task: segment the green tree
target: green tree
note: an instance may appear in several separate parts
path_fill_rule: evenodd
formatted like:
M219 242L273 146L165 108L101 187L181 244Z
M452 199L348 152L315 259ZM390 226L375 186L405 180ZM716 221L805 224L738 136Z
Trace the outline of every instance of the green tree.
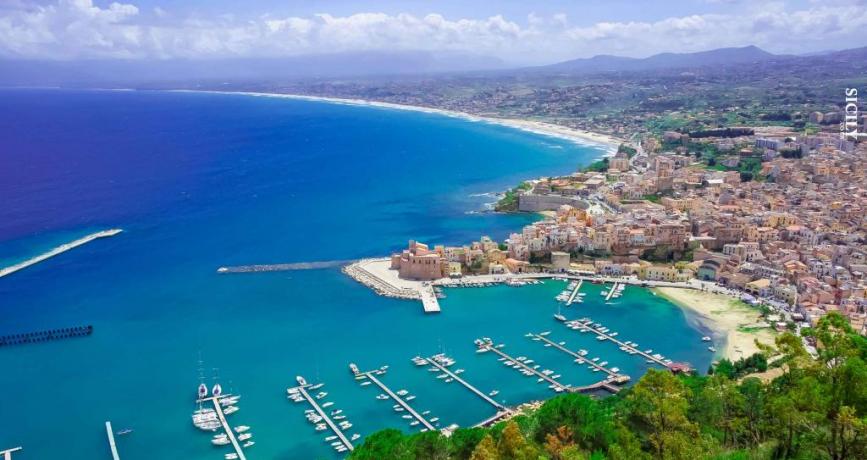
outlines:
M473 451L480 442L486 435L486 430L479 428L460 428L454 432L449 439L449 450L452 458L463 459L468 459L472 455Z
M393 429L386 429L375 433L365 438L363 445L352 453L351 458L361 460L381 460L385 459L400 460L409 460L414 458L404 436L399 430Z
M435 460L448 460L449 456L449 441L438 431L429 431L413 435L410 439L410 448L414 458L418 459Z
M470 456L470 460L498 460L500 457L495 443L491 435L489 434L484 436L475 448Z

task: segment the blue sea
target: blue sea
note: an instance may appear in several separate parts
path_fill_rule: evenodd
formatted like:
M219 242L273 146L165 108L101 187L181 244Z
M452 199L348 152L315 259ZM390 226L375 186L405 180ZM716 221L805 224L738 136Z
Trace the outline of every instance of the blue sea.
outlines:
M232 425L251 425L256 444L246 451L250 459L298 459L339 457L304 418L306 406L286 400L286 387L295 385L296 374L324 384L333 409L342 409L362 437L387 426L414 431L373 386L359 386L347 368L351 361L366 369L390 365L382 380L394 390L405 389L417 396L411 403L447 424L470 426L494 413L491 407L456 383L446 384L410 361L413 356L445 352L456 358L465 379L510 405L554 395L547 387L504 366L491 354L476 354L472 339L489 335L514 356L524 355L561 374L564 383L589 384L600 377L557 351L525 338L524 333L545 331L574 349L584 348L637 379L649 364L553 321L562 281L518 288L448 289L439 315L425 316L416 302L379 297L335 269L219 275L216 268L226 265L327 261L386 255L414 239L434 244L463 244L485 235L501 240L539 216L484 213L493 193L531 177L569 173L603 154L596 148L489 124L424 113L242 95L125 91L0 90L0 266L10 265L97 230L121 227L122 235L96 241L0 280L0 335L89 324L96 330L91 337L0 348L0 449L23 445L19 459L110 458L103 422L135 431L117 439L122 459L221 459L230 449L211 446L210 435L191 426L201 362L209 385L217 378L225 390L241 394L240 411L230 416ZM712 358L699 339L708 332L676 307L642 289L631 288L611 306L604 303L598 286L587 284L587 302L562 310L569 317L589 316L645 347L705 369Z

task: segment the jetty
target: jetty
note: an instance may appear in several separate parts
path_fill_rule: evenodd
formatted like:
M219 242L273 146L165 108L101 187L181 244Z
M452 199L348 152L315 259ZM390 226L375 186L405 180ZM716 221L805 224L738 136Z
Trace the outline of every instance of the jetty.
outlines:
M197 402L205 402L209 401L213 403L214 408L223 429L231 443L239 460L246 460L243 450L239 443L226 419L220 403L219 399L231 396L230 394L224 394L222 395L209 397L198 400Z
M357 367L351 363L350 368L357 378L364 379L368 379L381 389L393 400L411 415L416 420L426 428L431 431L435 431L437 429L418 412L410 406L408 402L403 399L377 378L376 375L383 373L382 369L378 369L364 372L358 371Z
M324 421L329 428L337 437L344 446L351 452L354 448L350 440L332 419L329 415L307 391L311 384L305 384L294 387L290 387L287 391L292 392L292 389L296 389L307 401ZM300 379L298 381L304 381L306 380Z
M565 353L574 358L575 362L579 364L588 364L592 368L605 373L609 375L611 378L619 383L624 383L630 380L629 376L616 372L589 359L551 340L544 336L537 334L529 333L527 337L531 337L535 341L540 341Z
M451 371L445 363L451 363L447 365L453 365L455 361L443 354L439 354L430 357L424 358L427 364L429 364L437 368L483 400L491 405L499 412L511 413L512 411L503 405L494 400L487 394L481 391L469 383L454 372Z
M300 270L311 270L328 268L341 266L355 262L352 260L336 260L334 261L322 261L273 264L245 265L237 266L225 266L217 268L217 273L223 274L238 273L265 272L291 271Z
M114 460L120 460L111 423L110 421L106 421L105 424L106 431L109 444L113 459Z
M23 450L23 448L21 447L16 447L14 448L9 449L1 451L0 450L0 455L2 455L3 459L4 460L12 460L12 453Z
M605 298L606 302L609 301L616 291L620 283L616 282L614 282L612 286L609 290Z
M421 301L425 313L440 313L440 306L434 290L434 283L424 281L406 280L399 277L397 271L390 269L390 259L386 258L378 259L363 259L350 264L343 267L342 271L353 279L375 291L377 294L388 297Z
M24 261L5 268L0 269L0 278L10 275L16 272L37 264L58 255L84 245L97 239L111 237L121 233L123 229L110 229L91 234L68 243L63 244L44 253Z
M578 294L583 283L583 280L578 280L577 284L566 303L567 306L571 305L575 300Z
M549 387L556 392L570 391L574 391L570 385L560 383L548 374L539 371L534 367L529 366L523 362L501 351L498 347L502 347L502 345L495 345L491 339L487 338L483 339L477 339L475 343L480 351L485 352L489 351L498 355L505 360L513 363L510 367L518 366L515 370L518 370L526 375L534 375L540 379L540 381L545 381L549 383Z
M53 329L0 336L0 347L10 345L15 345L44 342L68 338L88 336L93 333L93 325L87 325L85 326L78 326L66 328Z
M637 354L643 357L648 361L658 364L666 368L670 367L668 362L666 362L664 357L659 357L662 355L652 355L639 349L635 346L631 345L631 341L626 342L619 340L610 334L602 331L598 328L594 327L591 319L585 317L584 321L578 320L567 321L563 324L574 330L584 330L596 334L597 338L603 338L599 341L609 341L619 345L621 350L629 354Z

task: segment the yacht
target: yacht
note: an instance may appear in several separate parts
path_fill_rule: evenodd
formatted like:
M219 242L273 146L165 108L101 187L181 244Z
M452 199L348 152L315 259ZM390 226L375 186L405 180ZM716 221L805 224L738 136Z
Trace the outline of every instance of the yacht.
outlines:
M321 405L323 406L320 407L324 408L332 406L335 403L331 402L327 402Z
M353 434L350 439L352 441L354 441L360 438L360 435L356 433L357 434Z
M327 425L325 424L317 424L315 427L316 431L323 431L327 429ZM239 438L240 440L240 435Z
M227 436L226 438L212 439L212 444L218 446L222 446L227 445L231 443Z
M411 400L415 399L415 396L414 395L410 395L405 398L406 401L413 401Z
M429 420L431 423L435 423L439 421L439 418L438 417L434 417Z
M710 342L712 340L711 337L707 336L703 336L701 340L705 342Z
M410 426L416 426L420 423L416 420L412 422L411 421Z
M247 431L251 428L249 426L241 425L236 427L235 426L234 431L237 433L242 433Z
M710 346L709 348L708 346L708 350L712 352L716 352L716 348L712 346Z
M242 445L243 448L247 448L252 446L256 443L253 441L248 441Z
M380 400L384 400L389 399L389 396L384 394L381 394L376 396L376 399Z
M315 395L316 399L321 399L328 395L328 393L323 391Z
M406 414L407 415L403 415L402 418L407 419L412 419L413 417L412 415Z
M499 395L499 391L498 390L494 390L490 392L489 395L490 396L492 397L497 395L498 393Z
M404 396L408 394L408 391L404 389L402 389L396 392L396 394L400 396Z
M324 384L323 383L320 383L310 386L311 391L312 390L316 390L324 386Z
M223 457L227 460L236 460L239 458L237 454L238 453L228 453Z
M299 385L306 386L307 384L306 380L301 376L296 376L296 381L297 381Z
M208 392L207 386L203 383L201 383L198 388L198 398L201 399L205 398L207 396Z
M238 436L238 440L240 441L244 441L249 439L253 436L252 435L251 433L243 433Z
M371 382L369 381L365 381L360 384L362 386L367 386L371 384Z
M227 406L223 411L224 415L230 415L238 411L240 409L236 406Z
M336 435L332 435L325 438L326 441L331 442L337 439L337 437Z
M331 413L332 416L338 415L342 413L343 411L340 409L336 409L338 410L332 410Z

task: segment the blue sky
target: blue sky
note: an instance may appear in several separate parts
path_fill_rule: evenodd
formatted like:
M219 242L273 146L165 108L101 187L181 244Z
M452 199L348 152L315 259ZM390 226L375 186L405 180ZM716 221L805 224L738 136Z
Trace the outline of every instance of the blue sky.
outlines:
M334 52L414 50L471 53L496 57L513 64L539 64L599 54L612 54L639 57L661 52L689 52L729 46L756 45L775 53L802 53L867 45L862 32L867 25L867 0L553 0L549 1L485 0L392 1L230 0L0 0L0 57L38 59L197 59L247 57L273 57Z

